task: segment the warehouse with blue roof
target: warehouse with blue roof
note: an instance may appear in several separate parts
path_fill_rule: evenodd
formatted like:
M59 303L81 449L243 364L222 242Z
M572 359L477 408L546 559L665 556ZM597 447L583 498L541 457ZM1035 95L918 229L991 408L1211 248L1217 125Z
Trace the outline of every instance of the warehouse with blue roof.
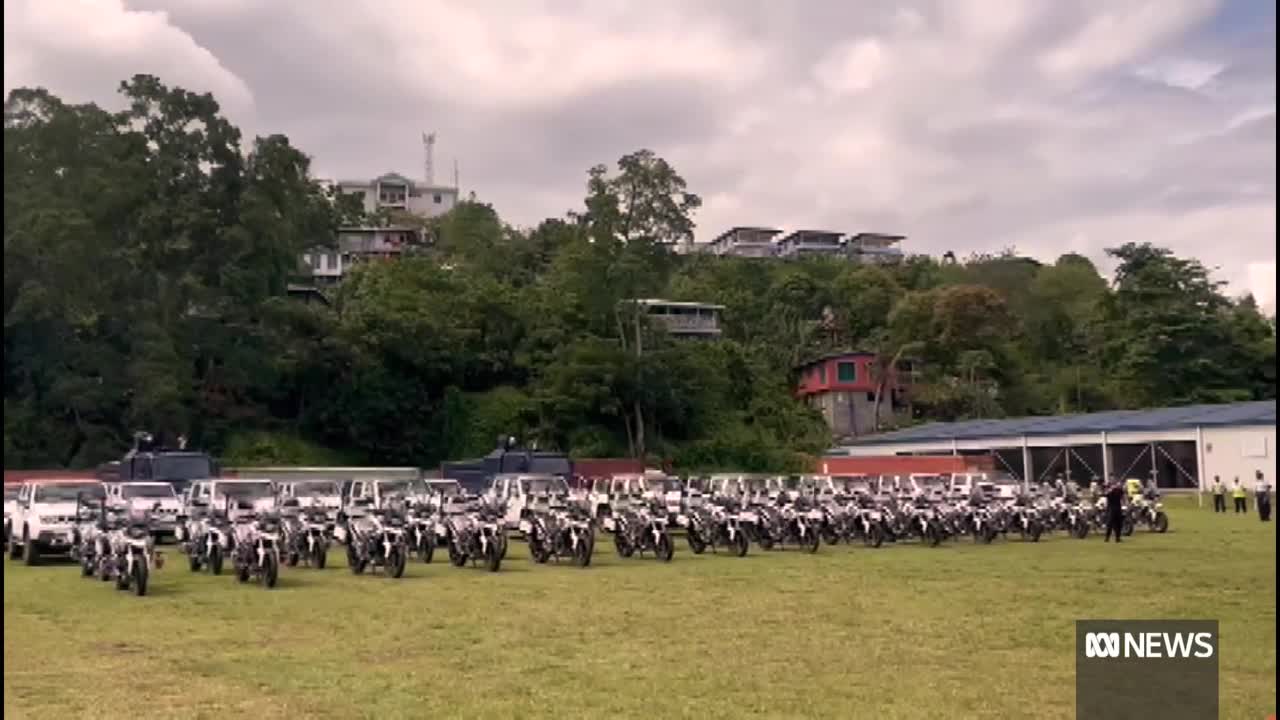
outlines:
M1049 481L1063 476L1082 484L1106 477L1154 479L1161 488L1206 489L1217 476L1229 485L1237 478L1251 488L1257 470L1275 484L1276 400L1263 401L1057 416L977 420L948 423L933 423L863 438L827 452L831 456L930 455L993 455L998 468L1027 481Z

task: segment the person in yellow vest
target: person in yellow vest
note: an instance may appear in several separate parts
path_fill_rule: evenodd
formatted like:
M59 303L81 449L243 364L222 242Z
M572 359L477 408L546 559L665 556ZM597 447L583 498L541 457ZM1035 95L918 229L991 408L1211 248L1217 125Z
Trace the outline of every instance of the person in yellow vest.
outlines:
M1142 495L1142 484L1140 480L1130 477L1125 482L1127 494L1131 501L1135 500Z
M1247 513L1247 494L1238 477L1234 481L1234 485L1232 494L1234 502L1234 509L1235 513Z
M1221 512L1226 513L1226 488L1219 476L1215 476L1213 486L1212 484L1213 505L1215 513Z

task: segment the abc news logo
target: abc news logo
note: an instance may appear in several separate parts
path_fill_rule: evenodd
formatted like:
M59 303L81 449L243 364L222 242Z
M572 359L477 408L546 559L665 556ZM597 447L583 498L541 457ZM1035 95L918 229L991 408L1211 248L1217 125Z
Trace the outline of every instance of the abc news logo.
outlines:
M1215 651L1212 633L1206 632L1189 633L1145 632L1089 632L1084 635L1085 657L1092 659L1209 659L1214 657Z

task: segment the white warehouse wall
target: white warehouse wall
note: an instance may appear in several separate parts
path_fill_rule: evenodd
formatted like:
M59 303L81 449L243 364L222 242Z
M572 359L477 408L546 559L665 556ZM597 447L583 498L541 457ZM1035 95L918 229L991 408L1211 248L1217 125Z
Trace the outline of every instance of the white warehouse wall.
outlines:
M1203 433L1203 462L1202 483L1204 487L1210 487L1216 474L1229 488L1237 476L1245 487L1252 489L1255 471L1262 470L1265 479L1275 488L1277 467L1276 456L1276 426L1204 428Z

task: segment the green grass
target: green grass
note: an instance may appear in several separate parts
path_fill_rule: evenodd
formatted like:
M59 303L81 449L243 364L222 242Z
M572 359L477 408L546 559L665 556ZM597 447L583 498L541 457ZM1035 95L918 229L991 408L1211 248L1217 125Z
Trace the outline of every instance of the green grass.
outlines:
M221 718L686 717L1071 718L1074 713L1074 620L1081 618L1207 618L1220 620L1222 717L1256 719L1276 710L1276 540L1274 527L1251 516L1219 515L1173 500L1171 533L1159 536L1140 531L1121 547L1055 535L1035 545L1012 541L977 547L966 539L940 547L823 547L817 555L753 550L746 558L691 554L681 538L673 563L618 558L603 541L590 569L533 565L517 541L500 573L412 563L402 580L350 575L336 551L328 570L287 569L276 591L238 585L233 577L190 574L179 555L152 577L152 595L137 599L96 581L80 579L74 565L27 567L7 561L4 572L4 718Z

